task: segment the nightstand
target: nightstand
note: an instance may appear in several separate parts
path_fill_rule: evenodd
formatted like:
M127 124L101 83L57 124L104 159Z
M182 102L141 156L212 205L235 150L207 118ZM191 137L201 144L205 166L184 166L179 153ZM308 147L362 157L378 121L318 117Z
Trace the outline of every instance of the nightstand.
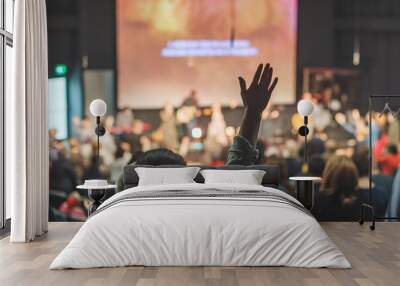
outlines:
M296 181L296 197L308 210L312 210L312 209L314 205L315 187L315 183L320 182L321 178L320 177L300 176L298 177L290 177L289 179L293 181Z
M88 212L88 216L89 216L94 213L101 204L104 201L102 201L105 197L107 192L112 191L110 190L115 190L116 186L116 185L93 186L90 185L80 185L76 187L78 188L76 189L85 189L88 191L88 195L89 199L91 199L92 203L89 207Z

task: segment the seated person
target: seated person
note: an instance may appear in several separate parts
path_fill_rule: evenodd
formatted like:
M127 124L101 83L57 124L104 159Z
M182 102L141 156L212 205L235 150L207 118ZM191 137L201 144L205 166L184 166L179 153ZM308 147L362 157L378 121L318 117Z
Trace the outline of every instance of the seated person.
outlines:
M241 95L244 107L244 113L241 124L239 135L234 138L234 141L228 152L227 165L251 165L257 162L259 152L255 149L262 113L267 106L278 80L277 76L272 82L273 68L268 64L264 65L260 64L255 73L251 83L247 88L246 81L241 77L238 78L240 87ZM187 165L183 157L165 148L163 149L156 149L145 152L136 162L137 165L151 165L155 166L162 165ZM117 184L117 191L121 191L123 184L121 176Z
M316 206L313 211L317 219L324 220L355 220L360 217L361 203L367 202L368 196L368 189L362 189L358 187L359 177L357 167L351 159L345 156L332 156L328 161L324 169L322 183L316 201ZM383 215L387 206L388 197L386 192L375 187L372 191L376 215Z
M313 154L315 155L310 156L309 161L309 172L311 176L322 177L324 168L326 163L322 155L317 154Z
M135 164L140 165L149 165L153 166L166 165L186 165L184 158L180 155L168 149L164 148L157 148L143 153L136 161Z
M316 217L323 220L335 218L339 220L349 218L355 219L360 214L360 205L362 202L361 195L358 189L358 171L353 161L349 158L345 156L332 156L328 161L324 169L322 182L319 194L316 203L315 213Z

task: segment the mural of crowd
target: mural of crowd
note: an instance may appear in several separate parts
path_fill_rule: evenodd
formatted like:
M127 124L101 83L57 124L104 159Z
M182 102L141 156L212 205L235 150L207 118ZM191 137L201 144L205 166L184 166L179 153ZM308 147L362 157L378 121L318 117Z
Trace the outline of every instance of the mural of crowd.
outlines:
M65 220L80 221L86 219L89 201L85 192L76 190L76 186L86 179L97 178L104 178L111 182L116 182L127 164L133 164L144 152L155 148L164 147L182 155L189 164L200 164L221 165L225 162L227 150L238 131L242 109L235 104L223 108L217 103L209 107L198 107L196 90L192 90L183 100L179 108L166 103L159 113L159 122L156 126L136 117L133 111L127 107L118 111L115 116L109 115L102 119L107 132L100 140L100 167L96 163L96 148L95 121L93 117L74 118L71 135L67 140L57 140L57 130L53 129L49 130L50 143L50 219L61 221ZM293 195L294 187L287 177L306 173L323 178L321 186L317 187L316 205L313 211L319 220L338 220L357 219L359 215L359 204L367 200L369 180L368 113L361 114L360 110L349 108L343 101L343 97L335 96L326 85L322 93L305 93L303 97L314 101L315 109L310 119L311 134L309 148L309 166L304 166L302 159L304 149L303 138L297 135L297 129L302 123L302 118L296 112L294 107L270 105L263 114L257 146L264 156L260 157L259 164L277 164L281 168L281 189ZM400 124L392 112L373 113L372 129L373 167L373 200L378 216L397 216L400 199L396 198L400 190ZM224 117L230 112L234 112L239 120L236 124L228 125Z

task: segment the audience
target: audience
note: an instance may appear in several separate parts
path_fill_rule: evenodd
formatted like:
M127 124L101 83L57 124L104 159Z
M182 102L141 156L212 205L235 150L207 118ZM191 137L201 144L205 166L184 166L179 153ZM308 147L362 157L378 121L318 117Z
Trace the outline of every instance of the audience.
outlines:
M50 187L52 190L63 191L67 193L72 192L75 188L78 182L74 168L74 166L71 160L67 158L65 149L60 149L57 154L57 158L51 162L50 177Z
M113 116L107 116L103 122L108 132L101 139L101 163L96 160L96 145L93 122L89 118L75 119L73 137L64 142L57 140L57 130L49 130L50 186L52 191L63 191L68 197L64 203L56 207L61 213L67 213L71 216L85 216L86 212L80 211L87 206L85 199L86 193L75 192L75 187L86 179L103 178L118 184L120 190L122 185L120 178L124 167L129 164L152 165L168 165L209 164L213 165L230 164L248 165L253 164L275 164L280 166L281 189L290 193L295 189L287 177L303 174L302 163L304 147L302 138L297 138L296 129L291 130L290 121L286 132L280 129L270 134L259 133L261 119L267 123L269 117L275 120L280 113L269 110L263 113L277 83L277 78L273 79L271 66L267 64L258 67L249 86L243 78L239 78L240 91L244 107L241 125L238 130L229 125L219 104L214 104L207 112L209 120L201 129L203 133L193 136L193 128L198 128L202 123L203 110L198 106L197 93L194 89L177 110L168 102L160 112L160 124L152 127L135 117L131 109L125 108L118 112L115 121ZM322 185L317 198L315 214L320 219L357 219L360 213L360 204L367 201L369 165L369 151L365 135L367 117L358 116L356 122L352 128L356 144L344 147L334 138L328 138L321 126L310 135L308 175L323 177ZM381 136L377 136L373 152L375 170L392 180L400 165L400 155L396 145L391 144L385 131L387 126L374 122L375 133L379 132ZM400 206L400 193L398 185L400 175L398 170L396 181L387 188L382 188L379 183L375 183L373 197L376 204L377 212L381 214L386 212L388 197L392 197L390 203L391 213L397 213ZM326 102L321 102L318 108L324 110ZM356 121L349 119L348 125ZM274 126L269 126L268 130L272 130ZM279 124L281 129L286 124Z

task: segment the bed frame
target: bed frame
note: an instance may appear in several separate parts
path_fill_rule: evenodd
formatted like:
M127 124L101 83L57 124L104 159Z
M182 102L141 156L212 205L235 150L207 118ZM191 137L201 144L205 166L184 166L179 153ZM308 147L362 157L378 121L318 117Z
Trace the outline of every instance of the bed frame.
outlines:
M233 165L229 165L218 167L194 165L203 169L209 169L232 170L264 170L266 173L262 180L262 185L268 187L279 188L279 179L280 177L279 166L275 165L255 165L247 166ZM161 167L170 168L181 168L187 166L167 165L160 166L138 165L129 165L124 168L123 177L123 189L126 189L134 187L138 185L139 178L137 172L136 174L135 168L140 167L157 168ZM200 183L204 183L204 179L199 172L195 179L196 182Z

